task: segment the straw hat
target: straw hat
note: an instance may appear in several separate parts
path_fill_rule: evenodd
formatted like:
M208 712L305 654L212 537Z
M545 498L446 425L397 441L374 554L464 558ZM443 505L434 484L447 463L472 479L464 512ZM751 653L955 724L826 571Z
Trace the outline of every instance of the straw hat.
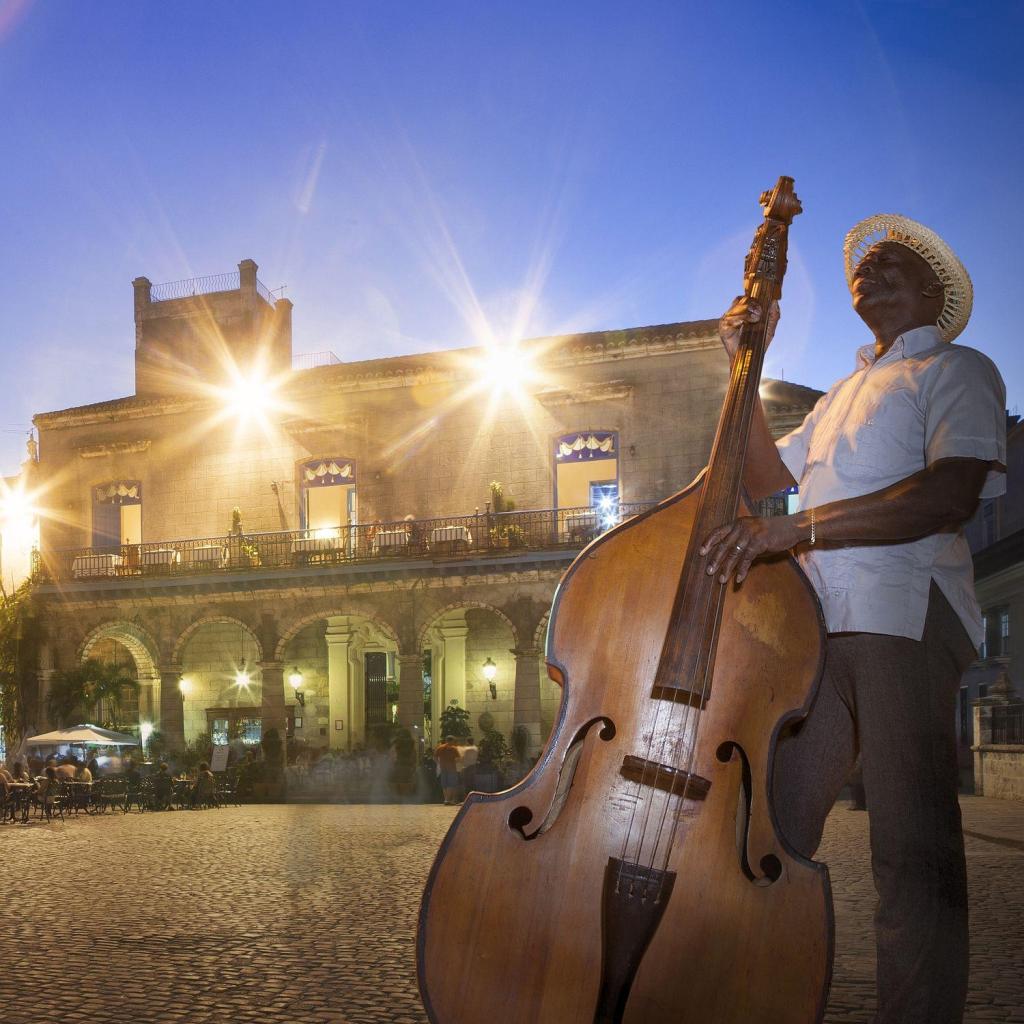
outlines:
M921 224L904 216L893 214L878 214L858 222L846 235L844 246L845 269L848 286L852 287L853 274L861 259L872 246L883 240L896 242L909 248L925 259L935 272L944 288L944 304L937 322L943 340L949 342L956 338L966 327L973 306L973 288L968 272L946 242L932 230Z

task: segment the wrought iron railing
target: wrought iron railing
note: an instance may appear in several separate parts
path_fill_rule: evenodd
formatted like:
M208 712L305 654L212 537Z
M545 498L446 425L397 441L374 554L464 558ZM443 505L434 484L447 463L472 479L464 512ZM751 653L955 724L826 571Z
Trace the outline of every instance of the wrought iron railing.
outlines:
M293 354L292 365L293 370L302 370L331 365L337 365L342 362L333 351L320 351L318 352Z
M996 705L991 708L991 733L990 744L1000 744L1019 745L1024 744L1024 703L1019 704Z
M132 544L106 548L91 547L34 553L34 576L38 582L68 582L114 578L181 576L294 567L334 566L343 564L424 560L439 561L560 549L577 550L618 523L654 505L650 502L615 505L605 509L588 508L548 509L363 524L331 529L229 534L225 536Z
M169 282L153 285L150 290L150 301L165 301L221 292L238 290L240 286L240 273L235 271L225 273ZM256 284L257 293L272 307L275 302L275 298L268 288L257 279Z

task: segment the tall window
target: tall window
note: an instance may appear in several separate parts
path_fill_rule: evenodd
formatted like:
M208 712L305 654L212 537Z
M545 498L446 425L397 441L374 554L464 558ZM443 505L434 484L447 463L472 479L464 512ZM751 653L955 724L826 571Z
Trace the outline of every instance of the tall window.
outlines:
M113 481L93 488L92 527L92 546L98 548L112 548L142 543L142 487L139 481Z
M998 619L999 623L999 656L1006 657L1010 655L1010 617L1008 608L999 609Z
M555 501L557 509L591 507L601 509L610 508L619 504L618 433L613 431L585 431L564 435L556 439L554 453L555 475Z
M315 537L339 537L344 534L344 528L356 522L356 491L354 463L350 460L341 458L324 458L303 463L300 467L300 517L302 528L308 531Z
M989 655L988 633L989 625L989 617L988 613L984 613L982 617L982 639L979 650L979 658L984 661Z

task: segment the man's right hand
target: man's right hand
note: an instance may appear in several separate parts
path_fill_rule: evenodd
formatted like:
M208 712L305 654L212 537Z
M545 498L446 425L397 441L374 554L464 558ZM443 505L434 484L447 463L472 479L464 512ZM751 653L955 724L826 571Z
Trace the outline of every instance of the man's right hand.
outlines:
M719 321L719 336L731 360L735 355L738 348L742 329L744 323L756 323L760 321L762 313L761 304L742 294L736 298L730 308ZM773 301L769 311L766 348L771 341L781 315L778 301Z

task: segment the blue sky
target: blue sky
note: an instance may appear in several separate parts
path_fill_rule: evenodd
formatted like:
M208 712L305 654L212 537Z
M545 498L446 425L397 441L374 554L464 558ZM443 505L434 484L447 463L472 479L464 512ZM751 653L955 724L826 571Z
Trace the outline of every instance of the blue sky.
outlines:
M741 264L759 215L756 197L782 173L793 175L806 212L794 223L783 316L767 372L822 388L851 369L854 348L868 339L848 303L840 247L845 230L868 213L894 211L925 221L947 238L973 274L975 315L962 340L993 356L1007 381L1009 407L1024 403L1024 358L1019 351L1017 250L1024 235L1022 103L1024 4L1000 2L634 3L302 2L0 0L0 86L5 142L0 170L4 228L0 248L0 473L16 470L32 413L113 398L133 391L132 277L144 275L157 282L226 271L251 256L269 288L284 285L295 304L295 351L333 350L344 360L475 344L484 319L497 334L529 336L717 317L739 289Z

